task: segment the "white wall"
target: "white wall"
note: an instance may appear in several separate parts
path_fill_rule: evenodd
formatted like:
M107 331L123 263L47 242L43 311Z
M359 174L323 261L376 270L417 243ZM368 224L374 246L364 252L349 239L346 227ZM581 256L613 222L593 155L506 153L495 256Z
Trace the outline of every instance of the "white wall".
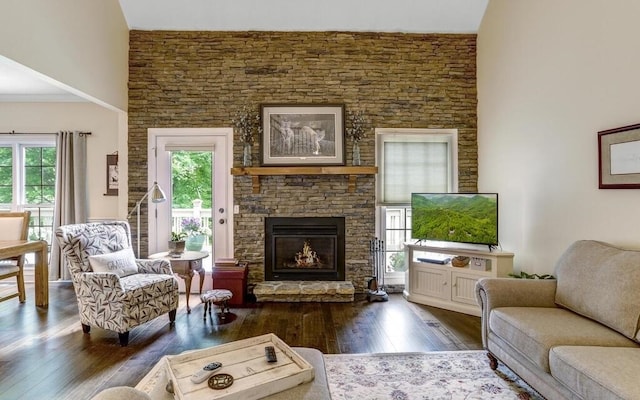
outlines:
M500 237L504 250L515 252L516 269L537 273L552 272L555 261L569 244L578 239L594 239L640 249L640 190L598 190L597 131L640 123L640 42L640 23L640 1L632 0L490 0L478 34L478 105L479 187L480 191L495 191L500 193Z
M106 191L106 155L118 151L117 142L117 137L119 126L119 114L100 106L89 103L0 103L0 132L7 132L12 131L30 133L41 133L56 132L62 130L73 130L88 131L92 133L87 142L88 159L89 213L89 218L118 218L118 198L123 196L103 196Z
M128 99L127 83L128 77L128 45L129 33L127 25L117 0L54 0L2 0L0 4L0 55L19 63L71 88L95 102L121 110L126 112Z
M94 127L105 126L99 140L89 140L89 151L100 155L99 160L103 160L105 154L119 151L120 185L120 197L105 197L97 187L91 188L90 217L118 216L124 218L127 212L127 185L128 167L127 146L128 130L126 113L128 102L128 50L129 30L117 0L88 1L84 0L2 0L0 4L0 55L10 59L45 76L59 86L94 103L106 107L102 110L88 103L82 106L72 103L31 104L27 103L0 103L0 124L4 129L27 132L44 129L48 131L83 129L95 131ZM112 209L112 204L117 201L119 213ZM93 115L99 115L98 120L92 121ZM105 164L101 161L90 168ZM91 181L97 185L102 181ZM40 110L45 110L41 116Z

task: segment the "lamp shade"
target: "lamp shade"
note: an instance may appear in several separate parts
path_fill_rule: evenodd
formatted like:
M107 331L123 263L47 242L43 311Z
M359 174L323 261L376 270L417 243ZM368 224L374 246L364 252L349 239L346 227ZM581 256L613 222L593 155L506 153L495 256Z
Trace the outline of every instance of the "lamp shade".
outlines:
M152 203L161 203L165 201L166 201L166 196L162 189L160 187L157 182L154 182L154 183L151 189L150 200L151 198Z

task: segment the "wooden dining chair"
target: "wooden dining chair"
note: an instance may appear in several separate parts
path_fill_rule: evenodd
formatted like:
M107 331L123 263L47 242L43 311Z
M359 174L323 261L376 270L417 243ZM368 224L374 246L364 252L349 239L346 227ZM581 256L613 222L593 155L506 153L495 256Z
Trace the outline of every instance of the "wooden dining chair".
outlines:
M0 260L0 281L15 277L17 281L17 287L10 285L0 285L0 302L17 297L22 304L26 301L26 295L24 283L24 255ZM30 215L30 211L22 212L0 212L0 241L6 241L27 240Z

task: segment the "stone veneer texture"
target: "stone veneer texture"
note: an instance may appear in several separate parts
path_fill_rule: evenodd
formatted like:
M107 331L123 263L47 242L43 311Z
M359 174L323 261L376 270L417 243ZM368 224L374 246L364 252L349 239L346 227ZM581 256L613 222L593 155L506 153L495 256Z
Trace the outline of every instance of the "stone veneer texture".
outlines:
M375 144L373 128L457 128L459 133L459 191L477 191L477 151L476 34L406 34L398 33L139 31L130 31L129 111L129 209L147 191L147 128L229 127L234 114L243 104L250 104L258 111L260 103L301 104L342 103L349 110L362 110L371 127L361 144L362 165L375 165ZM250 262L249 287L264 279L263 265L264 217L269 216L344 216L346 220L346 276L360 292L365 291L365 279L372 273L368 261L369 240L375 236L375 177L358 176L355 193L349 193L347 176L326 175L322 176L282 176L262 177L260 194L252 194L251 177L234 176L234 203L240 206L240 214L234 216L235 257ZM234 166L240 166L242 147L237 136L234 140ZM347 166L351 163L351 142L346 140ZM257 144L253 148L253 159L258 161L260 150ZM143 235L141 247L147 249L147 237ZM147 214L143 212L142 223L145 227Z
M349 282L321 281L312 282L306 281L271 281L267 282L259 282L254 289L254 293L258 302L264 301L279 302L352 302L354 298L355 287Z

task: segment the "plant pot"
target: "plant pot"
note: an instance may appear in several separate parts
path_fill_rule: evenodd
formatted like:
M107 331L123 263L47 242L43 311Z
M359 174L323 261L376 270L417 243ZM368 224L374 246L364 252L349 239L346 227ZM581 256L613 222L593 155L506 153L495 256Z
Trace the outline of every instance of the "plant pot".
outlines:
M203 247L205 239L205 235L194 235L196 236L191 236L186 239L186 250L189 251L201 251Z
M186 243L183 239L182 241L168 241L168 247L170 256L171 255L179 255L183 253L184 253Z

